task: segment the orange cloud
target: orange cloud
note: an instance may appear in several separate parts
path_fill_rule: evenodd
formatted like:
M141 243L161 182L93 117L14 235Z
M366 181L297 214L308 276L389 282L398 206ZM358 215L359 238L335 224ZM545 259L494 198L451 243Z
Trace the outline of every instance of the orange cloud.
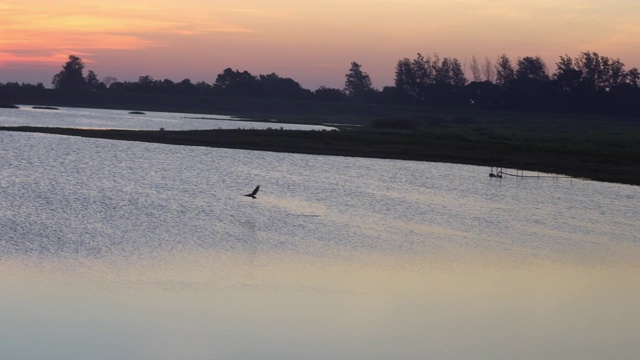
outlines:
M0 52L0 66L5 66L13 64L22 64L26 63L37 64L44 64L48 65L61 64L68 60L68 54L48 54L38 55L24 54L4 52Z
M59 57L53 54L64 52L78 54L82 51L89 52L93 49L138 50L165 45L162 39L164 34L172 34L186 36L218 32L229 32L248 33L253 30L241 26L213 21L198 14L197 10L191 9L192 14L176 18L168 5L145 4L140 2L133 4L116 0L109 3L92 4L79 1L68 1L61 4L44 7L33 0L26 0L19 2L14 0L0 3L0 46L0 64L21 63L41 63L60 62ZM38 55L23 55L27 51Z

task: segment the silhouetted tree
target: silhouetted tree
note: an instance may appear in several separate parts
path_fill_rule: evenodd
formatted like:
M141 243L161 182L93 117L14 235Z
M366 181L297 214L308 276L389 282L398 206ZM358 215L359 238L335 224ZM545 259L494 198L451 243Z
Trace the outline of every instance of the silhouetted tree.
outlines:
M107 76L103 78L102 83L108 88L114 83L118 82L118 79L115 77L111 76Z
M434 71L434 81L430 88L431 101L436 105L450 104L459 103L464 100L462 89L463 89L467 81L464 75L464 71L459 61L455 58L446 58L440 59L436 53L431 61L431 65Z
M636 68L626 71L625 66L619 59L613 59L600 55L595 52L587 51L582 53L574 59L567 56L561 56L553 77L557 82L560 87L566 90L580 88L584 91L606 92L610 91L619 86L629 85L632 87L637 87L638 79L638 72Z
M478 82L482 81L482 76L481 72L480 67L476 58L474 54L471 59L470 68L473 78L473 82Z
M515 108L521 110L533 111L538 110L547 110L552 105L548 100L549 89L547 89L549 78L544 61L538 56L535 57L527 56L518 60L515 72L515 77L510 86L511 95L515 96L515 99L510 99L511 102L516 101L518 102L510 105Z
M603 61L598 53L589 51L583 52L575 59L575 67L582 72L581 84L590 90L602 90L604 87L604 78L605 76L603 66Z
M161 80L157 80L152 83L153 88L154 87L155 92L166 93L175 93L177 89L176 83L174 81L164 78L166 79Z
M299 83L290 78L283 78L274 73L266 75L259 75L259 81L262 93L265 97L289 99L305 99L310 98L311 94L310 90L303 89Z
M488 57L485 57L485 62L483 65L482 70L485 80L491 82L492 84L495 80L495 68L491 61L490 61Z
M211 94L213 90L213 86L203 81L200 81L195 84L195 85L198 91L198 93L203 95L206 94Z
M605 63L605 70L606 76L604 85L606 90L611 90L621 85L626 83L627 78L627 74L624 68L624 64L618 59L609 59L609 61Z
M87 87L90 91L96 91L100 85L100 81L98 80L97 76L93 70L89 70L89 71L85 79Z
M419 52L414 60L406 58L399 61L396 66L395 77L395 85L399 93L403 97L422 102L426 101L429 97L429 88L435 81L435 71L430 57L426 58Z
M636 68L631 68L627 73L627 83L633 88L638 88L640 83L640 73L638 69Z
M348 96L360 99L366 98L370 93L374 91L372 87L372 83L369 75L361 69L361 65L354 61L351 63L351 67L348 72L345 76L345 84L344 88L345 92Z
M174 87L176 92L180 94L184 94L191 95L197 94L199 92L198 87L194 84L192 83L190 79L184 79L178 83L176 83Z
M435 80L435 72L431 57L425 57L419 52L414 60L405 58L397 62L395 74L395 85L399 92L400 96L421 102L425 102L430 98L429 91L430 86L434 84Z
M420 103L437 105L447 103L456 102L460 100L458 96L465 85L467 81L462 66L458 60L454 58L445 58L441 59L436 53L433 57L425 57L419 52L414 60L410 60L406 58L399 61L396 66L395 76L395 85L398 90L394 93L392 97L410 99ZM391 92L388 92L387 98L391 98Z
M452 85L457 88L461 88L465 86L468 82L465 76L464 69L459 60L455 58L451 58L451 77Z
M624 68L624 64L618 59L611 59L605 56L601 56L595 52L586 51L581 53L574 61L576 68L583 72L582 80L582 84L590 89L598 91L609 91L614 88L627 82L627 74Z
M74 55L70 55L69 60L65 64L60 72L53 77L52 84L55 89L68 90L83 90L87 88L86 81L83 74L84 64L80 58Z
M548 81L549 77L546 70L546 65L542 59L538 56L534 57L528 56L518 60L517 64L517 68L515 72L515 78L518 80L526 80Z
M260 86L257 78L251 74L246 70L242 72L235 70L235 71L230 68L226 68L222 73L217 76L213 87L216 94L224 96L239 97L252 97L260 94Z
M446 85L450 84L451 66L449 59L445 58L441 60L437 54L434 54L434 59L430 62L434 72L434 84L439 85Z
M413 97L421 101L427 101L430 97L429 88L435 81L435 71L431 57L425 57L419 52L411 64L413 72L414 78L412 81L413 91Z
M406 58L398 61L395 70L395 75L394 84L396 88L401 95L405 97L417 98L416 83L416 76L410 59Z
M582 77L582 71L575 67L573 59L567 55L563 56L560 56L560 60L556 65L556 70L552 76L556 86L562 93L569 93L578 88Z
M151 75L144 75L143 76L139 76L137 84L138 85L137 87L140 91L145 92L153 92L156 87L155 84L156 82Z
M562 109L574 112L610 114L610 113L629 114L638 114L640 108L635 105L640 99L638 91L638 82L639 76L637 69L625 70L624 65L619 59L612 59L587 50L573 59L567 55L561 57L553 77L554 88L562 95Z
M495 72L496 84L504 88L506 88L515 78L515 71L512 64L510 59L508 58L506 54L501 54L503 55L499 56L495 65Z

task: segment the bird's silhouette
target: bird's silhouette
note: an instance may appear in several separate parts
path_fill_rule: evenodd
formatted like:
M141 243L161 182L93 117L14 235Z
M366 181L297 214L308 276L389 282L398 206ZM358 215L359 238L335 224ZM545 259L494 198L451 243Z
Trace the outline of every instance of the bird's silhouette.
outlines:
M253 191L253 192L249 194L245 194L244 196L250 197L254 199L256 199L256 196L254 196L258 193L260 186L259 184Z

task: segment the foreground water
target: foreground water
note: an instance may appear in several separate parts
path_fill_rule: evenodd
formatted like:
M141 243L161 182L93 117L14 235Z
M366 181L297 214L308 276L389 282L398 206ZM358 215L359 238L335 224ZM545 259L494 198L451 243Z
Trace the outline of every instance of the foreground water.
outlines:
M444 164L288 154L148 144L47 135L0 132L0 359L552 359L632 359L640 353L640 312L640 227L637 222L639 187L564 179L489 179L488 169ZM256 200L241 196L258 184L262 186Z

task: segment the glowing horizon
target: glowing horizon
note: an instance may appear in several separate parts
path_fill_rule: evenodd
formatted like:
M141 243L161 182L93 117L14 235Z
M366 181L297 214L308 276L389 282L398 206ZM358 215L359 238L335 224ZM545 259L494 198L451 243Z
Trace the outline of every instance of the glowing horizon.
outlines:
M81 57L89 70L94 70L99 77L113 76L120 80L135 81L139 76L148 75L160 79L203 81L211 83L224 68L246 70L255 75L274 72L297 81L305 88L314 89L322 85L341 88L351 61L358 61L370 75L376 88L393 84L394 69L397 61L405 57L414 58L418 52L428 55L437 53L442 57L456 57L467 66L472 56L482 61L487 57L491 60L504 53L514 60L524 56L541 56L552 73L560 55L576 56L583 51L594 51L606 56L622 60L628 69L640 66L640 55L635 48L640 41L640 24L635 20L640 14L640 3L628 0L601 1L591 0L525 0L517 2L506 0L453 0L446 2L427 0L352 0L348 2L333 0L315 0L302 3L289 0L245 1L241 4L227 0L190 0L161 2L146 0L133 1L115 0L109 3L69 0L44 6L39 0L9 0L0 2L0 82L14 81L50 85L51 79L72 54Z

